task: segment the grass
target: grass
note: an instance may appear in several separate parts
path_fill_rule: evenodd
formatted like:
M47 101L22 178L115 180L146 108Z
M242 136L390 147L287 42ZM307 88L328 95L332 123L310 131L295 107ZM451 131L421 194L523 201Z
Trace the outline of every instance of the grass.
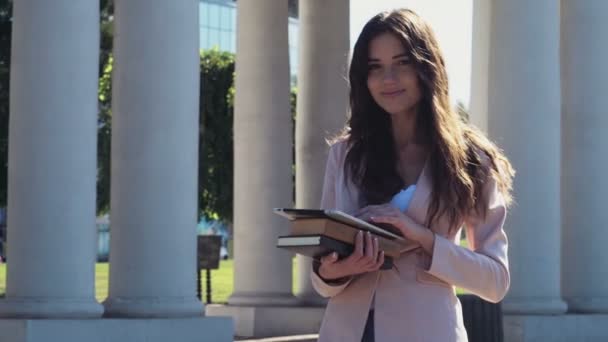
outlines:
M233 291L233 260L224 260L220 262L220 268L216 270L211 270L212 290L212 299L213 303L225 303L230 295ZM97 263L96 267L95 292L97 301L102 302L107 297L108 285L108 263ZM0 264L0 294L5 294L6 274L6 264ZM204 301L206 290L206 273L203 269L201 272L201 291ZM295 259L294 257L293 278L293 290L295 293L298 278ZM457 289L458 294L465 293L461 289Z
M226 303L228 298L233 293L233 259L228 260L224 260L220 262L220 268L216 270L211 270L211 278L212 300L213 303ZM206 292L206 270L201 270L201 291L203 300L206 300L205 294ZM293 260L293 281L292 290L295 291L297 283L297 277L298 277L295 258Z
M233 291L233 260L221 260L219 270L211 270L212 290L212 301L215 303L225 303L230 295ZM108 288L108 263L96 263L96 268L95 291L96 299L100 302L106 299ZM6 274L6 264L0 264L0 294L5 294ZM206 273L203 269L201 272L201 290L204 300L206 291ZM295 267L295 257L294 259L294 290L297 283L297 273Z
M212 288L212 301L215 303L225 303L230 295L233 291L233 259L220 261L220 268L216 270L211 270ZM100 303L107 297L108 285L108 263L96 263L96 267L95 292L96 298ZM0 295L5 294L6 274L6 264L0 264ZM206 270L201 270L201 292L204 300L206 291ZM295 258L293 260L293 290L295 293L298 280L298 275ZM457 289L458 294L466 293L462 289ZM461 245L466 247L466 240L461 240Z

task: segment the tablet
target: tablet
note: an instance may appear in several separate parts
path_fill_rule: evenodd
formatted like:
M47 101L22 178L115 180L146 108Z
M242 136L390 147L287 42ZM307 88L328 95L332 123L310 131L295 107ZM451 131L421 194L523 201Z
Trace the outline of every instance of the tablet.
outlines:
M309 218L328 218L364 230L399 241L404 241L405 239L401 236L382 228L335 209L305 209L283 208L274 208L272 212L285 217L291 220Z

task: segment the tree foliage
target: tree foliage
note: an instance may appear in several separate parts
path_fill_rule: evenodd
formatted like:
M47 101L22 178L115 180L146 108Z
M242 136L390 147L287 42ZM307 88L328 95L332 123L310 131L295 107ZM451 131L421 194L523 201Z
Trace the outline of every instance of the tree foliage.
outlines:
M0 207L5 207L7 203L8 165L8 138L9 116L9 97L11 44L12 24L11 25L12 13L12 1L6 0L0 0Z
M233 126L234 70L235 66L234 55L228 52L222 52L215 50L201 51L200 60L200 108L199 127L200 131L199 140L199 175L198 179L199 197L199 210L201 214L208 218L231 222L233 213Z
M97 163L97 211L98 215L109 212L110 207L111 143L112 126L112 110L111 106L112 96L112 81L113 59L111 54L108 54L99 79L98 98L98 118Z
M106 213L110 210L111 154L111 124L112 114L111 107L112 93L111 89L113 59L112 58L113 36L113 29L114 25L113 15L114 11L113 0L101 0L100 5L100 58L98 100L98 128L97 151L97 190L96 205L98 214L102 214Z

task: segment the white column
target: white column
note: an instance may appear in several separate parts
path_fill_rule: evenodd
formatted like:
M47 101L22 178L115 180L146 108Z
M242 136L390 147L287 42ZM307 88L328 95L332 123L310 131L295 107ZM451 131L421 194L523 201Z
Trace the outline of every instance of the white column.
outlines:
M8 192L8 261L6 298L0 302L0 317L17 318L92 318L101 316L103 309L96 301L94 295L94 267L96 255L95 207L96 177L97 97L99 32L99 4L95 1L56 0L52 2L27 0L13 2L12 51L10 101Z
M562 149L563 167L562 184L563 188L562 203L563 232L562 239L562 283L563 295L572 312L608 313L608 254L606 250L608 214L605 203L608 184L605 171L608 166L608 137L605 131L608 126L605 97L608 92L606 60L608 62L608 47L605 43L608 27L605 17L608 12L608 2L601 0L580 0L576 1L562 1L562 89L563 107Z
M235 113L234 124L234 241L235 258L234 263L234 291L228 302L232 305L250 306L263 305L287 305L295 303L295 298L292 294L292 264L291 253L275 248L277 236L287 233L288 221L272 213L272 207L292 207L292 123L289 100L289 75L287 9L287 1L282 0L237 1L237 37Z
M202 315L203 307L196 297L196 232L197 208L199 56L198 47L198 1L124 0L115 2L115 38L114 45L115 63L113 77L113 111L110 263L109 296L105 304L107 316L144 317L182 317Z
M493 0L473 0L473 19L472 42L471 67L471 84L469 121L485 132L487 132L488 126L488 76L490 52L491 9Z
M298 94L296 124L296 208L319 208L321 196L328 146L325 139L336 133L345 125L348 105L347 67L349 48L349 0L306 0L299 3L299 51ZM311 259L297 255L299 277L297 291L297 295L303 304L322 304L326 302L313 289L310 281Z
M506 230L510 240L509 249L511 276L511 287L503 306L505 312L527 314L558 314L566 311L566 305L560 298L560 89L559 62L559 0L513 0L509 1L495 1L492 5L492 17L488 101L490 113L488 120L489 134L506 152L517 171L514 186L515 203L507 219Z

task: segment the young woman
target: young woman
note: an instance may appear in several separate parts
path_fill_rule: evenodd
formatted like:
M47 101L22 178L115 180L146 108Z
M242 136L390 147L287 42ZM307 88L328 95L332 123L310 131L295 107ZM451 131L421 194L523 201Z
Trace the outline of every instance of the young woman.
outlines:
M367 234L359 233L353 254L339 261L332 253L313 266L312 283L321 296L330 297L320 332L319 341L429 341L467 341L460 304L453 287L460 287L491 302L499 302L505 295L509 286L507 238L503 229L514 171L503 153L480 132L464 122L450 106L447 76L443 57L430 26L410 10L395 10L376 15L365 26L356 43L349 72L351 116L343 133L331 146L326 169L322 208L336 208L374 223L393 225L406 238L421 245L416 250L404 253L396 260L392 270L378 270L384 258L377 241ZM464 225L469 249L460 246L460 231Z

